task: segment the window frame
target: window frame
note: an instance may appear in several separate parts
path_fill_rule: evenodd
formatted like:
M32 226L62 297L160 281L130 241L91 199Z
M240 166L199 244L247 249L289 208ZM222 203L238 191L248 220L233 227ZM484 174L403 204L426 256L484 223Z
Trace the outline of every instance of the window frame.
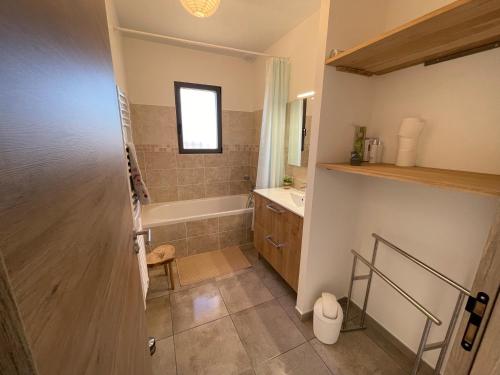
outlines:
M210 154L221 153L223 152L222 143L222 123L221 96L222 90L220 86L174 81L175 99L176 113L177 125L178 145L180 154ZM183 88L190 88L215 92L216 94L217 128L218 148L214 149L185 149L183 144L182 127L182 107L180 95L180 90Z

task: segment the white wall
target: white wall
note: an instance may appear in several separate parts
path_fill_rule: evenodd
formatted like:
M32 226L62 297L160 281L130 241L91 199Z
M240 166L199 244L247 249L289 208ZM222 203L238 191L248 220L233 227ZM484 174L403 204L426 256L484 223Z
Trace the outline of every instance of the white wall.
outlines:
M479 172L500 174L500 73L500 49L495 49L442 63L429 66L417 66L375 78L375 92L371 118L368 124L368 135L381 137L385 145L383 162L395 163L398 144L397 132L402 118L410 116L419 116L427 122L421 135L417 163L421 166L452 169L458 169Z
M174 89L173 81L182 81L222 86L222 106L224 110L254 111L254 66L252 61L248 61L241 58L175 46L133 38L124 37L124 51L129 98L132 103L165 106L175 106Z
M127 93L127 86L123 53L122 38L119 31L115 30L115 26L119 26L115 5L113 0L106 0L105 4L106 8L111 53L114 73L116 84Z
M348 280L345 273L351 268L348 264L350 260L349 250L355 229L358 200L355 193L358 188L352 176L344 175L344 179L340 179L330 172L313 168L319 161L346 161L352 146L353 125L362 125L369 122L373 97L373 82L364 77L344 74L324 65L325 58L332 48L345 49L349 46L360 42L382 29L383 12L375 9L371 12L364 12L365 7L370 8L371 0L355 1L336 1L322 0L320 38L324 39L319 47L315 89L316 93L316 107L313 113L308 175L308 187L305 211L297 308L300 312L310 311L315 301L323 290L328 290L340 297L346 295ZM366 18L355 25L344 14L364 14Z
M319 10L307 18L277 41L264 52L274 56L289 57L290 61L290 74L289 101L296 99L297 95L304 92L313 90L315 82L316 62L318 43L318 32ZM262 109L263 105L265 84L265 63L267 59L260 57L256 59L255 101L256 109Z
M497 199L468 193L448 191L424 186L309 168L309 185L303 236L302 259L297 307L300 312L311 311L314 300L326 289L340 297L346 295L352 262L349 250L354 248L369 257L373 243L371 232L378 232L447 275L470 288L493 217ZM332 67L317 67L324 70L324 80L319 101L321 107L313 117L310 162L312 166L318 161L347 162L353 139L352 124L367 125L369 135L379 135L386 144L385 162L394 161L398 126L404 116L421 115L428 123L422 137L418 163L426 166L500 173L500 112L497 104L500 98L498 70L500 51L494 50L428 67L418 66L379 77L364 77L335 71ZM325 54L332 48L344 49L397 25L396 19L406 21L427 11L431 2L435 8L444 4L439 0L427 1L425 10L418 0L410 0L403 13L398 12L393 0L383 2L332 0ZM378 266L444 321L443 326L431 330L431 341L442 340L457 296L456 292L386 249L381 248ZM410 305L380 281L374 281L367 312L413 350L417 348L423 326L421 315ZM436 359L436 353L426 353L424 359L432 364ZM358 290L354 300L360 305L362 291ZM407 13L408 8L417 11L413 16Z

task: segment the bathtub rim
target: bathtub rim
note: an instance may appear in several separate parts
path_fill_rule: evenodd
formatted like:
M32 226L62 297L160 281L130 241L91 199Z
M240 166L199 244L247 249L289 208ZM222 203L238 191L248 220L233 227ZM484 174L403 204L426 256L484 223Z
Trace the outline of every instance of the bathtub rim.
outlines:
M217 197L203 198L188 200L152 203L146 206L142 207L141 218L143 228L146 229L175 224L202 220L219 217L235 215L254 212L254 207L237 209L236 210L222 211L214 213L190 216L161 221L157 220L146 223L144 221L144 208L152 209L159 206L171 204L174 205L183 202L195 202L215 200L227 197L232 197L236 196L243 197L247 197L247 194L236 194L232 195Z

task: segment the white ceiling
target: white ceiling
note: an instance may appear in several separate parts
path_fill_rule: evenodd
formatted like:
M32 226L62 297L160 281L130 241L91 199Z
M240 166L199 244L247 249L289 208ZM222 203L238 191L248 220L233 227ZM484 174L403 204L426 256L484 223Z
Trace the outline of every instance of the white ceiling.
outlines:
M119 21L121 27L193 40L236 48L256 51L260 52L264 51L282 36L318 9L320 4L320 0L222 0L219 8L213 16L205 19L195 17L186 12L178 0L115 0Z

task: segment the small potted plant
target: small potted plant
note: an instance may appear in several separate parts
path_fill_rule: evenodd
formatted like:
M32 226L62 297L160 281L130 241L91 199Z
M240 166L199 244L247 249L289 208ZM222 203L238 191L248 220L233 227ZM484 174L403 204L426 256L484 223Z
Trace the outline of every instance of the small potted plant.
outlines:
M286 189L290 188L293 184L293 177L291 176L285 176L283 179L283 187Z

